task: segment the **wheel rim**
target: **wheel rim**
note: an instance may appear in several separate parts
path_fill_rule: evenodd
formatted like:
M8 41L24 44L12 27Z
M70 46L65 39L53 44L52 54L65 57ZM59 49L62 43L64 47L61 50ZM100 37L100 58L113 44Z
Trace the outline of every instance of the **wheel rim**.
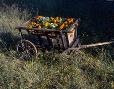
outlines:
M31 42L27 40L22 40L18 43L17 48L17 54L19 58L19 59L30 60L37 57L37 50L34 44Z

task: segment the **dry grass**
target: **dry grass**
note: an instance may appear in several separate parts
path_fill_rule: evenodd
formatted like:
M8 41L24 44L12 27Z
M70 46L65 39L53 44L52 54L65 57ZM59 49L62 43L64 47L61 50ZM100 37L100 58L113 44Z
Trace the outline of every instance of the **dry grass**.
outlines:
M13 5L10 7L6 5L4 5L0 7L0 39L3 43L4 44L5 44L7 48L12 47L10 46L14 45L15 41L15 36L19 36L19 34L17 33L19 33L17 29L15 29L15 27L21 24L25 21L27 21L27 20L30 16L30 14L26 11L28 10L22 10L15 5Z
M38 60L34 61L27 62L25 61L21 61L15 58L9 57L3 54L0 54L0 83L1 89L26 89L24 88L31 89L53 89L51 88L58 89L113 89L110 87L113 87L114 71L114 65L113 63L109 65L104 61L102 61L86 54L84 52L78 51L80 52L76 52L70 55L60 54L56 54L55 56L47 55L44 56L45 61L42 62L43 59L42 58L37 61Z
M14 33L14 35L17 34L17 30L16 32L15 27L21 24L28 19L29 16L30 18L30 14L26 11L28 10L23 10L23 11L19 8L17 6L13 5L11 7L4 5L2 6L4 7L0 7L0 32L3 31L3 32L7 32Z

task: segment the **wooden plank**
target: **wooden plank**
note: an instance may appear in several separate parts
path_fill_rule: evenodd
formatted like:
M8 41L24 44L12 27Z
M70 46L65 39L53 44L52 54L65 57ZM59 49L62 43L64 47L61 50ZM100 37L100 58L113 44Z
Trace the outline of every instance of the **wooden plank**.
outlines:
M58 34L56 39L57 41L57 45L59 48L60 49L64 48L63 47L63 44L60 34Z
M72 29L72 33L67 33L68 37L69 45L69 47L73 47L72 46L77 39L77 29L72 28L71 31Z
M41 28L42 29L36 28L30 28L32 29L25 27L21 26L23 27L19 26L14 29L18 29L29 30L34 30L44 32L50 32L48 31L53 32L60 32L60 30L53 29L49 29Z
M54 46L53 45L51 38L47 35L46 37L47 37L48 44L49 48Z
M60 34L61 34L62 43L65 50L66 49L68 48L68 44L67 39L65 35L66 34L61 32Z
M114 43L114 41L109 41L111 42L105 42L92 44L86 45L82 45L80 49L88 48L93 47L105 45L108 45Z
M36 28L27 28L29 27L22 25L24 26L19 26L15 27L15 29L19 29L28 30L34 30L44 32L61 32L62 31L64 33L72 33L71 29L74 28L74 24L72 28L72 26L69 28L64 30L54 29L50 29L40 28L42 29Z
M79 39L80 38L77 38L71 47L72 48L79 47L80 46Z
M114 41L108 41L110 42L105 42L92 44L86 45L81 45L80 47L74 48L70 48L66 49L63 53L65 53L71 50L78 50L88 48L94 47L98 46L107 45L114 43Z
M69 42L67 33L63 33L65 34L66 43L67 49L69 46Z
M42 39L40 35L38 35L39 44L42 45Z

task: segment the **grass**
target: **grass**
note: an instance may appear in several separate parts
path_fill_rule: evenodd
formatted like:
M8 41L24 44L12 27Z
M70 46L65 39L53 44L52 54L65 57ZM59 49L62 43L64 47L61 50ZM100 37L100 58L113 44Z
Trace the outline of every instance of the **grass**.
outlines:
M17 5L11 5L13 6L9 7L5 5L2 6L4 7L0 7L0 26L2 31L5 32L9 32L7 31L14 33L14 31L16 35L16 33L14 29L15 27L21 24L25 21L27 20L27 18L31 15L26 11L28 10L23 10L23 11L16 6Z
M1 50L0 55L0 89L114 89L114 62L111 57L109 52L105 49L104 49L100 51L99 51L98 55L94 56L93 55L82 50L83 51L72 51L70 55L62 54L46 54L40 55L40 56L37 60L33 61L22 61L18 59L10 53L10 51L5 52L4 50ZM15 36L17 36L17 32L18 31L14 30L15 26L16 26L27 20L30 16L26 10L21 11L18 7L14 6L8 7L9 6L5 6L0 8L0 19L1 39L1 43L6 43L5 47L6 46L11 43ZM3 37L2 33L6 33L5 38ZM11 36L12 38L13 39L8 38ZM10 32L11 35L9 35ZM3 47L0 48L3 49Z
M10 7L6 5L2 4L4 5L0 7L0 37L1 35L0 40L2 40L2 42L3 42L8 46L13 45L15 45L10 43L15 43L14 39L15 38L13 37L18 35L18 30L14 28L17 26L18 26L28 19L29 16L30 18L30 14L26 11L28 10L22 10L15 5L13 5Z

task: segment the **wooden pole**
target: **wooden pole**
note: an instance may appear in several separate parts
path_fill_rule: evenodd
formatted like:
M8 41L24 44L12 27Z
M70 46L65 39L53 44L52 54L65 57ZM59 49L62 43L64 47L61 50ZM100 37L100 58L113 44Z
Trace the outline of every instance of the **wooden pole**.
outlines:
M81 49L86 48L94 47L98 46L107 45L114 43L114 41L109 41L111 42L105 42L92 44L87 45L83 45L82 44Z
M92 44L86 45L81 45L80 47L74 48L69 48L62 53L65 53L71 50L78 50L87 48L94 47L98 46L107 45L114 43L114 41L108 41L110 42L105 42Z

